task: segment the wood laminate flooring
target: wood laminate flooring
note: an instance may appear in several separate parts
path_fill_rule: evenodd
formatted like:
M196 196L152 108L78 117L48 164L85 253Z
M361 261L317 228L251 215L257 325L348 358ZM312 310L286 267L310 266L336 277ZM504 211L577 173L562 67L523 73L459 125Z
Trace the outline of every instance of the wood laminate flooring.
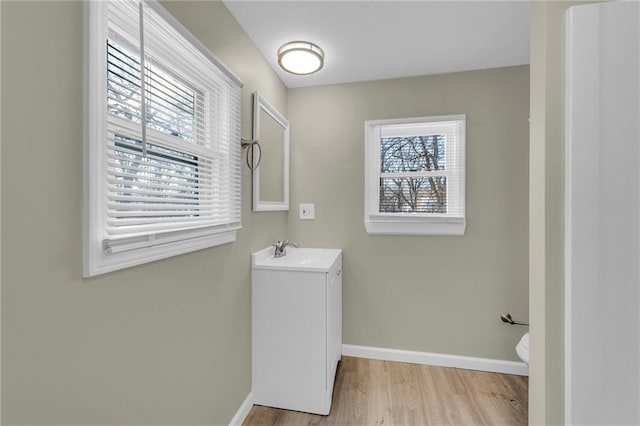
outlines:
M368 359L343 356L337 371L330 416L323 416L254 405L245 421L244 426L261 425L437 425L526 425L528 416L528 378L520 376Z

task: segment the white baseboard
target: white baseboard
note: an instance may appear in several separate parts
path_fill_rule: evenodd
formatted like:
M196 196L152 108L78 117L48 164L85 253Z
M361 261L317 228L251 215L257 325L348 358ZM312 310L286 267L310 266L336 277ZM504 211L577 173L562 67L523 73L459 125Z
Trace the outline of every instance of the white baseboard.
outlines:
M230 422L228 426L241 426L244 421L249 413L253 405L253 396L252 392L250 392L239 408Z
M482 358L413 351L364 346L343 344L342 355L357 357L384 360L427 365L449 367L474 370L528 376L528 367L524 362L520 362Z

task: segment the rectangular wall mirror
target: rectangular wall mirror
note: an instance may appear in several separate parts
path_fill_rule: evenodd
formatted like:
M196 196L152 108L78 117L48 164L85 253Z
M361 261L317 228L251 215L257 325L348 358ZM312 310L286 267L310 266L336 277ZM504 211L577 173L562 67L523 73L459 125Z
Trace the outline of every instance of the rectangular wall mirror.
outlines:
M259 141L260 149L253 149L254 164L260 161L258 166L253 171L253 211L289 211L289 138L290 132L288 120L280 113L262 96L258 92L254 92L253 139Z

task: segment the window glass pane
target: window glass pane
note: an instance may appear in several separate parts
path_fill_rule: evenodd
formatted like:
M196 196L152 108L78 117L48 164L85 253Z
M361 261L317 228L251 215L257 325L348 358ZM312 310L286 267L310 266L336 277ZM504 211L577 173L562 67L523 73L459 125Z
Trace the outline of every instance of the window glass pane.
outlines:
M446 177L443 176L439 177L401 178L380 178L380 196L379 213L447 213L446 184Z
M195 113L197 96L194 90L166 70L148 61L145 65L145 81L146 115L147 127L179 138L188 142L194 142ZM131 52L122 46L117 44L112 40L107 40L107 73L108 111L116 116L136 122L141 122L140 69L139 55Z
M381 172L385 173L404 172L416 172L440 170L445 170L445 135L428 135L426 136L396 137L384 138L380 138Z
M108 112L122 118L137 122L141 122L141 117L140 104L141 100L140 93L140 64L137 59L123 48L108 40L107 45L107 80Z
M153 64L147 64L146 71L147 127L181 138L189 142L194 142L194 104L195 96L194 91L167 72Z
M147 157L142 157L142 142L115 134L115 176L116 180L114 196L115 210L120 211L116 215L116 219L125 219L129 222L133 219L147 217L190 217L199 216L200 205L199 198L199 181L198 158L194 156L151 144L147 144Z

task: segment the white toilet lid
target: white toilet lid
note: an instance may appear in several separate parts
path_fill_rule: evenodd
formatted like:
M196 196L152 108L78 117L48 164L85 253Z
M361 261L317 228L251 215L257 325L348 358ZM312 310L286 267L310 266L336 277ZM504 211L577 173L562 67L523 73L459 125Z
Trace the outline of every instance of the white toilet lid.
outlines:
M523 335L516 347L516 351L518 355L522 360L524 362L528 365L529 363L529 333L525 333L527 334Z

